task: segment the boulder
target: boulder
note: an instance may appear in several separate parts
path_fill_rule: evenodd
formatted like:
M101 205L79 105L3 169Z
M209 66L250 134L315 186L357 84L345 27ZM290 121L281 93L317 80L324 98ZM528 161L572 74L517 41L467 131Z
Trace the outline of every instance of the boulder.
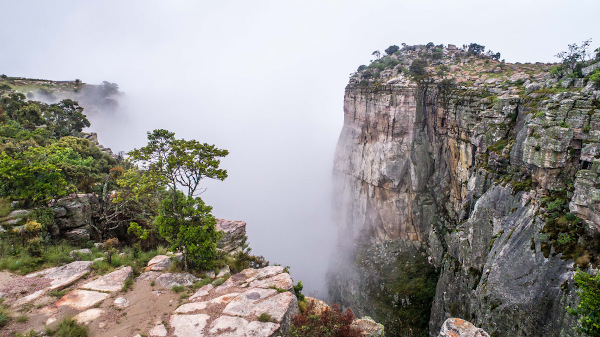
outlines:
M79 254L92 254L92 252L91 250L86 248L87 249L82 249L72 250L69 254L69 256L73 258L77 256Z
M70 292L65 295L53 305L57 307L67 306L76 309L80 310L84 310L93 306L101 302L110 296L109 294L101 292L85 290L78 289Z
M175 286L189 286L196 282L199 279L191 274L187 273L164 273L159 276L155 279L156 284L166 289L170 289Z
M89 272L90 272L91 266L93 262L89 261L76 261L63 266L50 268L37 272L26 275L26 277L42 277L50 280L50 285L47 290L49 291L66 287L70 285L78 280Z
M443 324L440 332L439 337L489 337L489 334L482 329L478 328L471 323L465 320L458 318L448 318Z
M376 322L371 318L367 316L363 317L364 318L354 320L351 326L360 329L362 333L362 336L369 337L379 337L384 336L384 326Z
M127 266L105 275L101 276L98 278L81 286L80 288L83 289L99 291L106 292L115 292L121 290L126 280L132 277L133 273L133 267Z
M218 244L218 248L229 254L234 253L242 249L242 246L246 238L246 223L242 221L236 221L221 219L217 219L216 230L224 232L224 234Z

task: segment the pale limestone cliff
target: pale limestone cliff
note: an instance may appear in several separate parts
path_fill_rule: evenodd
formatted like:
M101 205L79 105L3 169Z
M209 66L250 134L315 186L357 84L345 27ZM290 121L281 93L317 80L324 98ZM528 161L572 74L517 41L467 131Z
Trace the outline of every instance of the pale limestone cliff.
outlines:
M408 47L380 62L393 65L382 70L372 67L359 71L350 81L344 97L344 124L337 147L334 166L335 197L341 241L338 257L328 276L331 298L351 307L360 315L369 314L386 325L386 333L401 336L409 329L423 331L422 321L412 319L417 315L430 315L429 330L433 337L448 317L464 317L496 336L573 336L574 318L567 314L566 307L576 302L572 278L575 262L583 268L598 261L599 250L594 243L599 223L598 170L600 163L600 114L599 91L584 79L559 82L549 76L549 64L507 64L446 47L438 57L430 47ZM415 80L409 76L407 69L417 58L428 60L428 76Z

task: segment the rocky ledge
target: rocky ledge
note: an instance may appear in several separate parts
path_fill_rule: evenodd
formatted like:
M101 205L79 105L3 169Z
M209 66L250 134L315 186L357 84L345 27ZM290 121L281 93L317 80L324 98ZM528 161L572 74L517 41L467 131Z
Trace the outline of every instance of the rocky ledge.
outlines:
M6 302L15 312L19 311L30 318L26 323L15 323L8 326L7 333L31 330L42 331L47 327L53 327L62 318L72 316L79 322L88 326L91 336L169 336L173 337L198 336L260 336L269 337L284 333L289 327L292 318L299 310L290 275L280 266L271 266L260 269L246 269L229 277L224 269L219 277L194 292L190 286L199 279L189 273L175 273L165 272L176 256L157 256L150 261L145 271L131 282L133 274L132 267L123 267L104 275L93 275L92 261L78 261L59 267L54 267L24 276L19 276L2 273L0 281L0 291ZM182 293L177 289L172 286L183 287Z

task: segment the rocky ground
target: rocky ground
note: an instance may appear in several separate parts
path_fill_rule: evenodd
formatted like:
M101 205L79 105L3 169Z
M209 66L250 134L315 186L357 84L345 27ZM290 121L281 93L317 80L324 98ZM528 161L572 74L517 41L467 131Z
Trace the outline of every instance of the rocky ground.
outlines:
M159 255L150 261L145 271L134 280L131 267L123 267L105 275L90 277L92 261L76 261L60 267L55 267L23 276L12 275L3 271L0 275L0 290L12 312L28 317L26 322L19 323L15 320L0 332L3 337L18 331L43 330L54 325L64 317L72 316L79 322L88 326L91 336L273 336L288 325L292 317L298 310L297 300L292 291L292 278L279 266L272 266L259 269L247 269L230 277L224 269L220 275L214 275L214 281L193 292L190 286L199 279L190 274L167 272L173 257ZM183 286L187 290L180 293L172 291L174 286Z

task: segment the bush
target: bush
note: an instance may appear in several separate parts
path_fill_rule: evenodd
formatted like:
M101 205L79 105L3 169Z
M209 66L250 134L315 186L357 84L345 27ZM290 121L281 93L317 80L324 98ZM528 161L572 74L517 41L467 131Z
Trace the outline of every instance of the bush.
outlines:
M86 326L78 324L73 318L66 318L61 320L56 328L51 330L48 330L47 333L49 336L60 337L88 337L88 329Z
M392 45L385 49L385 53L388 55L392 55L393 54L399 50L399 47L396 45Z
M319 316L313 302L311 302L302 313L297 315L292 318L292 324L286 335L288 337L311 337L315 336L324 337L358 337L362 336L361 330L350 326L355 318L351 310L349 309L342 313L336 303L332 308L326 308Z
M600 88L600 70L598 69L597 69L589 76L589 80L598 88Z
M597 309L600 307L600 272L593 276L583 271L578 270L574 277L575 282L581 302L576 309L568 308L569 313L578 316L578 321L579 325L576 329L581 333L591 336L600 336L600 310Z

